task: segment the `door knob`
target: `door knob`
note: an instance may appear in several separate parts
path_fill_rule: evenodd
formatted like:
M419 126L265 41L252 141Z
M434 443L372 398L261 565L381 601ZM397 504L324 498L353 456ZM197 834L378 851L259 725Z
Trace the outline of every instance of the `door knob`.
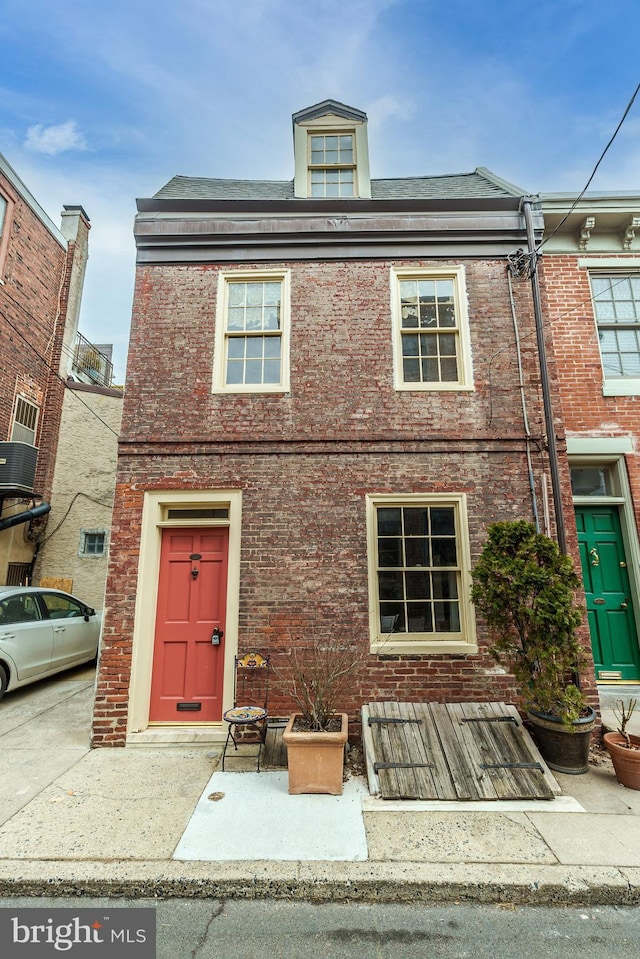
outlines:
M600 566L600 561L599 556L596 548L595 547L590 550L590 554L592 558L591 562L593 566Z
M628 608L628 602L626 596L624 601L620 603L620 607L621 609L625 609Z

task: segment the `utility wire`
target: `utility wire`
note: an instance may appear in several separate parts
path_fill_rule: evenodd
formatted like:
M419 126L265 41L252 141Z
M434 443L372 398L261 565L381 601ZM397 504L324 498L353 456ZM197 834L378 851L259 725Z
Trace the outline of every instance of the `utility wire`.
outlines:
M640 83L639 83L626 107L622 116L616 128L596 163L588 180L585 186L568 211L560 221L550 235L546 237L536 249L537 254L548 241L555 235L565 222L584 196L594 178L597 171L606 154L614 141L632 107L637 95L640 90Z
M70 389L66 381L58 372L54 370L50 363L33 345L15 325L8 318L5 314L0 314L6 322L44 364L48 370L56 376L67 390ZM70 390L71 394L98 420L117 438L120 434L114 430L106 421L81 398L78 391ZM11 296L10 298L16 305L21 306ZM31 315L25 310L27 316Z

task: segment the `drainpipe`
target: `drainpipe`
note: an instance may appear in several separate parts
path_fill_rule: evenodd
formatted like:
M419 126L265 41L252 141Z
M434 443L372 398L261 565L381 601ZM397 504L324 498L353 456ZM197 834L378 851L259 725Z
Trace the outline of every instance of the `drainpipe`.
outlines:
M26 522L48 513L52 507L47 503L43 503L38 506L22 512L0 520L0 531Z
M562 494L559 476L557 449L547 363L537 262L534 258L536 251L535 239L532 218L532 206L536 198L522 197L522 206L526 228L528 249L531 255L531 283L540 371L546 432L550 465L551 482L557 531L558 544L563 554L567 553Z

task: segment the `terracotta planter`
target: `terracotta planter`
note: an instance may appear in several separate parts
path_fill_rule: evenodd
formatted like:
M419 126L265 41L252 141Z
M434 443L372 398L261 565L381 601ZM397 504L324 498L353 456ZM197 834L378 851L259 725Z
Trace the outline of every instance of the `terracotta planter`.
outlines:
M294 713L290 717L283 736L288 756L288 790L290 794L307 794L311 793L341 795L343 790L343 779L344 757L348 731L348 717L346 713L336 714L341 720L341 730L336 732L316 732L294 731L293 726L300 713Z
M536 743L541 755L551 770L572 775L583 774L588 771L588 760L591 735L596 719L595 711L591 708L589 714L577 720L569 731L558 718L552 715L529 710L527 714L532 726Z
M639 748L633 749L626 748L624 736L618 732L609 732L604 735L603 740L612 760L616 777L619 783L628 788L640 790L640 737L631 734L629 738L632 744Z

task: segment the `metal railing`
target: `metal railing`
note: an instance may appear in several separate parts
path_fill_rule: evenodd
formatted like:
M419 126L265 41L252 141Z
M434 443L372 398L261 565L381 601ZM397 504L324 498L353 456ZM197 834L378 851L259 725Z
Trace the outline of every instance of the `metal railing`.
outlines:
M87 377L91 383L107 387L111 387L113 379L113 365L110 359L102 353L96 346L91 343L81 334L77 332L74 350L73 367L74 372Z

